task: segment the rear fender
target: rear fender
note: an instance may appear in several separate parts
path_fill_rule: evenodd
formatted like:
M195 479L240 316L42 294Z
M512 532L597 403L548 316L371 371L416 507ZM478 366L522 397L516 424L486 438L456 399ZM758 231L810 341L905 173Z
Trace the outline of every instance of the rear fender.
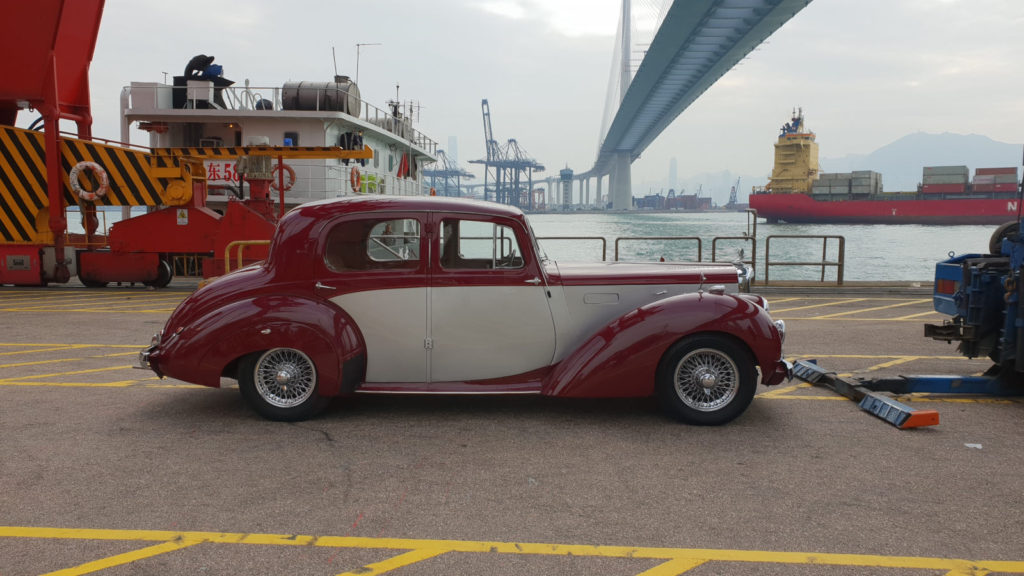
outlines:
M730 335L750 351L764 374L773 373L781 354L781 338L768 313L752 302L735 296L706 293L692 293L667 298L633 310L605 326L557 365L545 383L542 393L550 395L580 397L651 396L654 392L655 378L661 358L670 346L682 338L695 333L714 333Z
M359 365L358 358L365 355L365 343L353 319L338 307L326 302L295 296L267 295L235 302L211 312L189 326L175 339L182 344L175 346L173 342L163 356L174 358L179 366L173 369L163 361L160 368L169 376L209 386L217 386L221 376L232 376L237 361L248 354L280 347L295 348L307 354L317 366L321 394L327 396L349 391L361 382L364 374L345 374L349 379L358 381L343 383L342 365L351 360L350 365ZM182 359L192 359L187 366L180 366ZM188 372L179 376L178 371Z

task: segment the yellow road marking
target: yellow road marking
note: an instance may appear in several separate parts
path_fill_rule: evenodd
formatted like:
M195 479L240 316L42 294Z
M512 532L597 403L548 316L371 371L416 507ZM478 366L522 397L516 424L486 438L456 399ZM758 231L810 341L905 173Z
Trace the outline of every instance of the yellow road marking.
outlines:
M9 364L0 364L0 368L12 368L30 366L51 364L78 361L85 359L109 358L113 357L130 356L134 356L138 352L127 352L125 353L119 353L95 355L80 357L33 361Z
M203 540L183 540L166 542L145 548L86 563L75 567L48 573L42 576L77 576L100 571L109 568L129 564L135 561L186 548L203 542Z
M372 576L385 573L400 568L428 559L433 558L450 551L439 547L438 549L417 549L388 559L380 562L369 564L352 571L340 574L337 576Z
M707 559L685 558L676 558L663 563L643 572L640 573L636 576L676 576L707 563Z
M31 380L52 377L76 375L103 372L107 372L119 370L130 369L134 368L130 365L122 365L118 366L114 366L90 369L44 374L28 376L19 376L18 378ZM8 378L6 379L0 379L0 383L4 383L14 378Z
M905 301L890 305L873 307L835 313L827 315L819 316L816 318L835 318L843 316L881 310L885 310L900 307L920 304L928 302L930 300L913 300L909 301Z
M843 304L854 303L869 300L868 298L852 298L854 299L836 300L830 300L823 303L778 310L773 308L771 311L772 316L776 316L781 313L787 312L832 306Z
M410 552L364 567L376 574L450 552L583 557L661 559L683 570L707 562L732 562L915 569L945 571L949 574L974 574L990 572L1024 573L1024 561L1004 560L974 560L928 557L717 549L700 549L476 541L295 535L146 530L72 529L40 527L0 526L0 538L20 538L153 541L172 545L165 548L150 547L134 552L158 554L174 550L174 546L193 545L201 542L235 544L402 550ZM118 559L130 562L127 554L95 561L101 563ZM663 571L652 574L667 575L669 567L662 563ZM349 574L364 574L368 572L356 570ZM67 574L85 574L81 571Z
M0 342L0 347L33 347L76 348L92 347L115 348L134 348L139 349L145 347L137 344L94 344L96 343L84 344L52 343L38 343Z

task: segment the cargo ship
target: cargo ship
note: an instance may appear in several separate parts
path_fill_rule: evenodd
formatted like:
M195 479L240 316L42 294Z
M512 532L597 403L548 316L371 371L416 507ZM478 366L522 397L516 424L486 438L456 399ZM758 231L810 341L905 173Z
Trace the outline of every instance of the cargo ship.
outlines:
M749 206L770 223L889 224L962 225L996 225L1019 219L1021 206L1017 167L977 168L972 181L968 166L925 166L917 191L884 192L881 174L869 170L844 173L820 173L815 134L806 128L802 109L796 109L789 122L782 127L775 148L774 165L770 181L766 186L754 189L749 199Z

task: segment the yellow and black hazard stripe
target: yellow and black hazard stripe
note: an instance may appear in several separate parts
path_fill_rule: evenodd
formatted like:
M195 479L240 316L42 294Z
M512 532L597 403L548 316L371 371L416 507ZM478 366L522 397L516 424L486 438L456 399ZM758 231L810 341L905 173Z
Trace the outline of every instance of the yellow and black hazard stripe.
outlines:
M8 127L0 127L0 240L7 242L33 242L37 240L35 232L35 216L48 205L46 184L45 147L41 133Z
M110 190L107 195L96 200L96 205L121 206L156 206L164 203L162 197L165 185L160 179L151 176L149 154L121 147L74 139L65 139L61 141L62 170L65 187L65 199L70 205L79 202L72 194L68 177L70 171L77 163L86 161L94 162L102 166L108 174ZM89 173L90 189L95 190L98 184Z
M5 126L0 126L0 242L36 242L35 223L37 215L49 205L44 133ZM107 195L95 200L96 205L117 206L157 206L165 203L162 198L168 180L151 176L153 167L171 168L178 166L176 158L158 157L128 148L63 137L61 141L61 158L63 201L67 206L81 203L73 193L68 178L69 171L79 162L88 161L98 163L108 173L110 190ZM95 190L100 186L90 171L80 175L84 189Z

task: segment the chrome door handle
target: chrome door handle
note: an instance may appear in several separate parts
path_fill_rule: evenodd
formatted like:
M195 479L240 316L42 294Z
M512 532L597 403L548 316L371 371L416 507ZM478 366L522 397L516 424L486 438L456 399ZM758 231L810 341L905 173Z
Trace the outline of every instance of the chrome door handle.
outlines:
M315 286L318 289L336 290L337 288L330 286L324 284L319 281L318 281Z
M532 278L534 279L526 280L525 283L534 285L538 285L542 282L541 279L537 278Z

